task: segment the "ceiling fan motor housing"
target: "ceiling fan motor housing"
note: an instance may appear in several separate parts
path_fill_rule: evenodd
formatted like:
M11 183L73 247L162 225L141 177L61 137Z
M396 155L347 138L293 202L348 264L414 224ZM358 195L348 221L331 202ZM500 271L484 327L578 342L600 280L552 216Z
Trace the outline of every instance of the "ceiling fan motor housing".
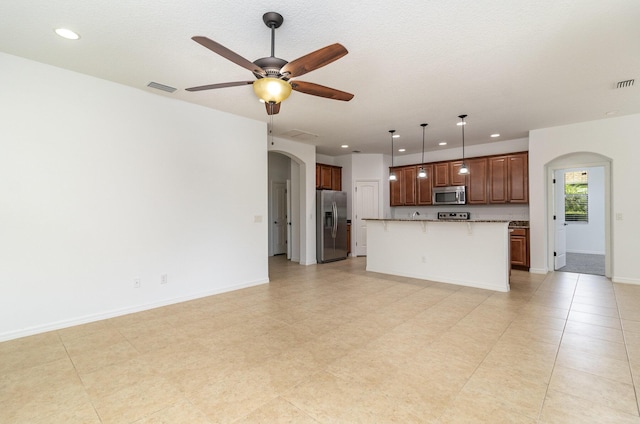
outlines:
M287 80L286 75L282 76L280 73L281 68L288 63L287 61L276 57L266 57L255 60L253 63L263 69L266 73L267 77L279 78ZM255 75L259 78L261 78L264 76L259 75Z

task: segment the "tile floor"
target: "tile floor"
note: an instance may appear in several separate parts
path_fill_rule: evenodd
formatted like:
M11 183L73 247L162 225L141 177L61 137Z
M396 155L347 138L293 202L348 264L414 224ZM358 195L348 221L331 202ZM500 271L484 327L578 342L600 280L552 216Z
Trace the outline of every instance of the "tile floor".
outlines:
M553 272L545 276L515 271L512 276L512 292L500 293L365 272L363 257L306 268L277 257L270 259L270 284L16 340L0 343L0 423L106 423L413 423L640 423L636 386L640 381L640 286L614 284L600 276Z

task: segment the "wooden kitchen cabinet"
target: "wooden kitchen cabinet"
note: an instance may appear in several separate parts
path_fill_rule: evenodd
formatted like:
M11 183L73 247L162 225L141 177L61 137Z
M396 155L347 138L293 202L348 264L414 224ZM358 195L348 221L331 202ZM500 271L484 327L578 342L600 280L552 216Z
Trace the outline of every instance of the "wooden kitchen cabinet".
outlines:
M406 166L404 167L398 167L390 168L390 172L394 172L397 179L394 181L390 181L390 206L412 206L416 205L416 190L417 168L416 166Z
M488 187L489 193L489 203L517 203L524 204L528 203L528 154L525 152L514 154L492 157L488 157L489 167Z
M342 191L342 183L341 176L342 168L338 166L329 165L323 164L316 164L316 189L322 189Z
M433 164L434 168L433 187L444 187L449 186L449 162L440 162Z
M487 204L487 172L488 162L486 158L476 158L465 160L469 170L469 174L467 177L468 184L467 185L467 204Z
M508 188L508 203L520 203L524 204L528 203L528 152L509 155L508 158L507 172L508 180L507 186Z
M450 176L449 177L449 186L462 186L466 185L466 175L460 175L458 171L462 168L463 161L453 161L448 163ZM466 162L469 160L465 161Z
M489 193L488 202L491 203L507 203L507 156L499 156L497 157L492 157L488 158L488 195Z
M511 266L518 268L529 268L529 244L528 229L524 228L516 228L514 229L510 229L510 250Z
M434 169L433 165L429 164L425 164L421 166L423 166L427 174L427 178L417 178L416 196L417 194L416 204L420 206L428 205L432 205L432 182L434 173ZM419 170L420 166L419 164L416 168Z

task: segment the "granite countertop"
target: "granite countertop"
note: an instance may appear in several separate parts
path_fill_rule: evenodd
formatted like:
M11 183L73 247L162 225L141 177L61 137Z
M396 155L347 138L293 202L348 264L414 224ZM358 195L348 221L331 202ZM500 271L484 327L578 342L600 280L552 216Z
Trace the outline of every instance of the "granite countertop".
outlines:
M365 220L374 221L386 221L409 222L449 222L472 223L483 223L481 222L490 223L509 223L514 221L504 220L475 219L462 220L458 219L422 219L400 218L365 218Z

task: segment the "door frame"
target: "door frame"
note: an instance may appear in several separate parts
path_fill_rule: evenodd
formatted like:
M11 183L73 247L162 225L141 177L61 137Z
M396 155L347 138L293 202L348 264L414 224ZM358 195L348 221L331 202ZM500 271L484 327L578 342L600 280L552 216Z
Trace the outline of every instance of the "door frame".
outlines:
M546 190L546 203L547 215L546 219L547 241L547 269L554 272L555 264L554 258L555 244L555 223L553 219L554 209L554 196L553 181L555 171L563 169L589 167L604 167L604 176L605 180L604 185L605 216L604 220L605 230L605 276L611 279L613 266L612 241L612 191L611 168L612 164L610 159L597 153L583 152L579 152L566 155L556 158L545 165Z

